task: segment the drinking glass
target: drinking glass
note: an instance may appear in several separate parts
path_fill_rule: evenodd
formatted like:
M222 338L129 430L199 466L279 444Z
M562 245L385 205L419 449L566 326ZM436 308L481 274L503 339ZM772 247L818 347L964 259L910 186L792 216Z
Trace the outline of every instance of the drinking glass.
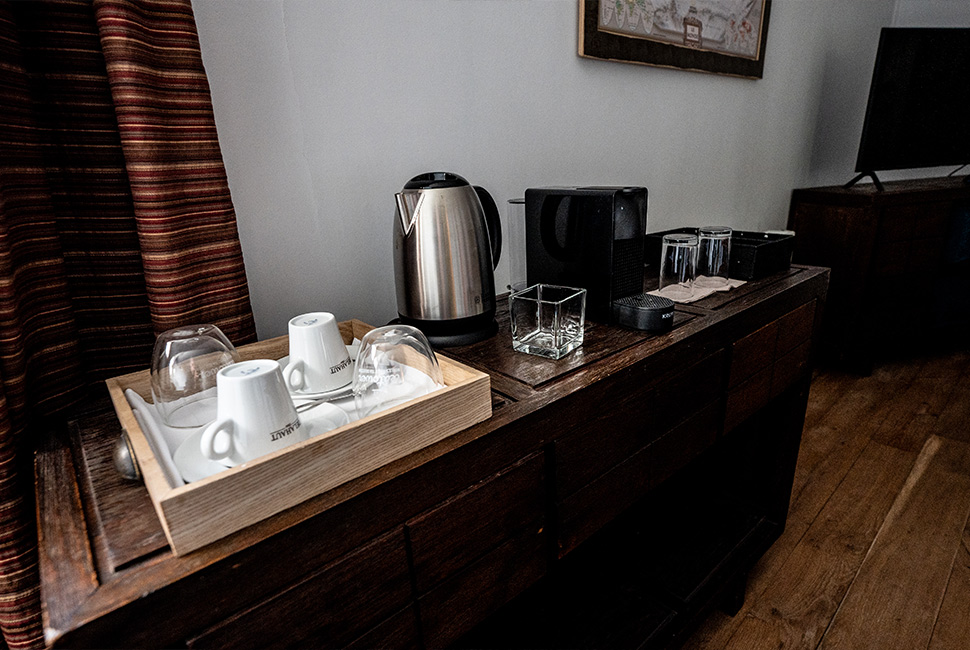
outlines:
M662 245L659 287L661 295L675 301L682 301L689 300L693 295L693 286L696 276L696 267L698 244L698 235L687 233L672 233L663 236Z
M508 247L510 263L510 280L508 288L510 292L517 292L527 287L526 242L525 198L508 200Z
M358 417L362 418L424 395L445 386L442 373L435 354L425 335L419 330L411 326L396 324L373 329L362 337L354 369L353 390Z
M150 371L152 396L156 412L165 425L178 429L192 429L208 424L216 419L217 407L216 395L217 377L219 370L240 360L237 351L222 331L216 325L202 324L171 329L159 335L155 343Z
M703 226L698 231L698 254L696 286L700 288L719 288L727 285L729 276L732 229L724 226Z
M558 360L583 344L584 334L586 289L544 284L536 284L518 292L512 293L509 298L509 303L513 348L518 351Z

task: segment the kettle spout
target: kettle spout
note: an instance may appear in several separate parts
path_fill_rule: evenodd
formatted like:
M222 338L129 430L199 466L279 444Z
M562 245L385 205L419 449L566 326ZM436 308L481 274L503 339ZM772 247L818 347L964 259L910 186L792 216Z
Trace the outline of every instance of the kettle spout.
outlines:
M418 209L423 193L418 190L405 190L395 194L397 205L398 218L400 219L402 228L405 234L409 234L413 226Z

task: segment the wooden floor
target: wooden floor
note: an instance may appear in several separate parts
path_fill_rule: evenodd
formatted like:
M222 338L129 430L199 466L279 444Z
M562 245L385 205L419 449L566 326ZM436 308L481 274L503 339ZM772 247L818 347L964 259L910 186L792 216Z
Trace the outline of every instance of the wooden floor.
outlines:
M952 351L883 362L867 378L833 371L818 372L813 383L786 531L750 574L745 604L734 618L716 611L683 647L692 650L783 648L941 650L970 649L970 368L970 352Z

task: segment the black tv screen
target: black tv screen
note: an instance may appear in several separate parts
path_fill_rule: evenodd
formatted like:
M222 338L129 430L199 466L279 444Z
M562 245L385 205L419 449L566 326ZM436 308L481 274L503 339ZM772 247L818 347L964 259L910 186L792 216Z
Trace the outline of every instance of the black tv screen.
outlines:
M881 33L856 167L858 172L970 164L970 28L884 28Z

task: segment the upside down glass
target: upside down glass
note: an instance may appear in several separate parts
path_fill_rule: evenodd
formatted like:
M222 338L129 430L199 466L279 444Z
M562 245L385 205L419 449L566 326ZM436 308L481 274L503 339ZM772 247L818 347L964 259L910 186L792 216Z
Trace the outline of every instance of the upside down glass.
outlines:
M358 417L362 418L427 394L445 386L442 372L432 347L422 332L411 326L396 324L373 329L362 337L354 368L353 389Z
M186 429L207 425L216 419L217 374L223 368L239 361L239 356L233 345L217 326L208 323L171 329L159 335L155 343L150 372L152 398L156 411L165 424L173 428Z
M698 244L698 239L697 235L685 233L671 233L663 236L662 247L659 286L661 295L676 301L689 300L693 295L693 287L696 276L696 267Z

